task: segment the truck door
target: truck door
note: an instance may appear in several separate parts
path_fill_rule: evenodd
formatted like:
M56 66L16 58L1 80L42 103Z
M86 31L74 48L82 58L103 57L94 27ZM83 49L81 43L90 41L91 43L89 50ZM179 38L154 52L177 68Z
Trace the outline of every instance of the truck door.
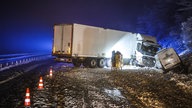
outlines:
M61 46L61 40L62 34L61 36L62 30L62 26L61 25L57 25L55 26L54 27L54 36L53 47L52 51L54 55L61 54L62 51Z
M63 54L71 54L71 50L72 46L71 48L72 43L71 45L72 37L72 25L64 25L63 28L62 37L61 41L63 42L61 42L62 46L62 50Z
M71 43L72 39L71 41L72 37L72 25L56 25L54 28L54 41L53 50L53 54L60 55L67 55L65 54L70 55L71 53Z

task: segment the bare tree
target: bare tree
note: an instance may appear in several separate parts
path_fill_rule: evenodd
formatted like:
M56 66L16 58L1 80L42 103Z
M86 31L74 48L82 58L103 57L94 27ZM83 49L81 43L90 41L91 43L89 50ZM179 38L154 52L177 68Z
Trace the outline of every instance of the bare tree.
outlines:
M189 17L187 21L182 23L182 29L181 27L182 31L182 33L181 36L182 34L184 44L186 45L188 49L192 49L192 17L190 17L190 19Z
M192 10L192 1L186 0L182 0L176 4L178 4L179 5L184 7L181 8L177 10L179 11L187 11Z

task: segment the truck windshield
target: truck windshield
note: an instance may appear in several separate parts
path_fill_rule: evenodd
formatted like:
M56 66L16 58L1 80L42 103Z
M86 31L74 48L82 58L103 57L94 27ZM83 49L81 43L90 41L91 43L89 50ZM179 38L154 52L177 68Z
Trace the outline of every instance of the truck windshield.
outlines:
M149 42L144 42L141 47L142 51L142 53L146 55L155 56L158 50L159 50L159 46L155 44L147 43Z

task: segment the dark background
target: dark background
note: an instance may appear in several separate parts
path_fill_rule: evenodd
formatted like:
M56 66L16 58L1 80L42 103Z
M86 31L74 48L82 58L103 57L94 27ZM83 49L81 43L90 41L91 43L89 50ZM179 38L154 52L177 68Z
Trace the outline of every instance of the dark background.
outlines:
M151 0L87 0L3 0L0 4L0 54L14 53L33 52L46 52L51 53L53 37L53 28L54 24L69 23L77 23L120 30L131 32L135 32L150 35L157 37L159 43L164 47L173 47L179 52L185 50L184 44L178 44L182 43L181 30L181 23L187 20L187 18L191 16L191 10L178 11L178 10L187 7L177 3L183 2L180 0L157 0L159 1ZM174 38L177 43L172 42Z

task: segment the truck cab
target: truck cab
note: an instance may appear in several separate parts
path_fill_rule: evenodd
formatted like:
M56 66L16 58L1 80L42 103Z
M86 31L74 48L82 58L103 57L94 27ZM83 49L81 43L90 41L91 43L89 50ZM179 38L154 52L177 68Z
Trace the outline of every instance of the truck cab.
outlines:
M158 43L157 45L156 38L152 37L153 36L149 36L138 34L137 35L137 47L135 52L135 56L132 57L134 58L130 60L132 61L130 61L132 65L145 66L150 67L154 67L156 63L155 56L157 52L160 47Z

